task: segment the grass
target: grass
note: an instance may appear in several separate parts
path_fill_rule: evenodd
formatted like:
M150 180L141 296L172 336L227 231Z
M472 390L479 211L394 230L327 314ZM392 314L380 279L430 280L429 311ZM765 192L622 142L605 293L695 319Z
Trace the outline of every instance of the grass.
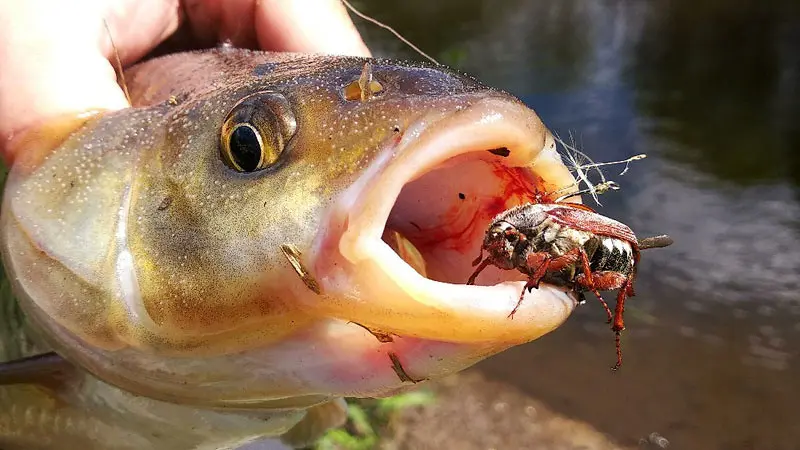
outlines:
M369 450L381 448L381 442L392 437L396 425L402 411L410 408L427 405L434 401L434 397L431 392L424 390L419 390L383 399L356 399L348 400L348 420L343 427L328 431L310 450Z

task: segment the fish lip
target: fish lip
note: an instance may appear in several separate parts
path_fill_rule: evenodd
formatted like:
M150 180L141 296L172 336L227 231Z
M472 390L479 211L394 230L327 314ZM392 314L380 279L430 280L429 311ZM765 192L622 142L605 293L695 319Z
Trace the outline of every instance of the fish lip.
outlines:
M369 173L350 189L353 201L340 205L350 211L347 230L341 236L340 251L348 260L356 262L365 256L360 256L359 245L367 239L380 239L393 205L397 200L403 187L412 180L423 175L449 158L481 149L490 149L504 147L513 149L505 160L509 166L535 166L544 158L558 158L553 136L533 111L518 102L509 102L507 98L487 97L456 113L433 118L427 117L417 122L405 132L403 138L392 153L417 157L415 161L380 161L370 167L375 172L390 165L397 169L400 165L413 167L417 170L391 177L386 171L380 173L380 181L372 180ZM554 177L574 180L567 171ZM374 183L371 189L363 189L360 184ZM444 132L430 131L437 128L444 128ZM447 141L460 143L456 145L447 145ZM372 217L368 215L375 210ZM429 148L434 151L424 151Z
M381 300L320 302L315 306L327 314L398 335L455 342L527 342L555 329L569 316L577 303L576 297L562 288L543 285L526 296L513 321L508 320L508 314L515 306L525 285L524 281L505 282L491 286L483 286L448 283L428 279L418 273L381 239L388 217L404 186L452 157L476 151L507 147L511 154L503 160L510 166L528 166L547 183L560 187L575 181L558 155L554 138L536 114L516 99L495 94L482 97L455 112L431 114L413 124L393 150L382 153L356 182L342 194L333 210L330 223L340 223L321 232L320 242L331 243L340 258L332 264L317 264L315 270L324 290L342 293L358 269L347 271L364 264L377 266L379 272L415 299L416 303L402 305ZM315 252L317 262L330 258L330 252L320 259L322 252L318 247ZM397 320L413 316L416 320Z

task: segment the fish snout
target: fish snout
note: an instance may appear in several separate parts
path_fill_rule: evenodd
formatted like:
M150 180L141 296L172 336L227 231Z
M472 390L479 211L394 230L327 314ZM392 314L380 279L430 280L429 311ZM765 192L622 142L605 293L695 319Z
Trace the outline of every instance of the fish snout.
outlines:
M356 372L362 375L369 373L412 380L440 376L457 371L506 348L538 338L562 325L578 303L572 294L556 287L544 285L527 293L513 317L508 317L520 298L527 278L517 271L488 268L473 285L465 284L473 268L471 262L481 250L487 227L499 213L517 205L541 201L546 195L575 182L556 150L555 139L532 110L504 95L477 95L468 107L418 121L391 152L391 157L377 158L358 180L338 198L306 259L321 289L321 294L305 296L304 307L310 314L338 319L337 329L351 340L344 348L361 349L357 364L383 368ZM363 388L369 393L384 392L391 383L375 383L374 389ZM397 373L399 360L407 374Z

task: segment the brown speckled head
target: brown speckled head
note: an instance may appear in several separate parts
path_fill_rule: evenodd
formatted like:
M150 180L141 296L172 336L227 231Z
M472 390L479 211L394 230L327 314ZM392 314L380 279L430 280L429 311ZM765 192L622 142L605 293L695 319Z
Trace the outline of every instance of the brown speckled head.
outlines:
M228 49L161 57L133 68L126 75L135 108L101 115L89 121L44 158L17 161L6 189L3 217L4 257L26 310L63 355L107 381L145 395L188 403L223 405L260 404L279 398L294 398L291 406L310 404L330 396L387 394L408 385L408 380L441 377L506 348L539 337L561 324L573 309L573 298L549 287L533 293L511 322L506 319L525 282L509 272L486 272L475 287L464 285L487 224L498 212L574 182L555 151L555 142L536 114L510 95L488 88L469 77L441 67L365 59L277 54ZM407 379L397 376L396 363L401 362ZM389 230L395 239L388 244L381 239Z

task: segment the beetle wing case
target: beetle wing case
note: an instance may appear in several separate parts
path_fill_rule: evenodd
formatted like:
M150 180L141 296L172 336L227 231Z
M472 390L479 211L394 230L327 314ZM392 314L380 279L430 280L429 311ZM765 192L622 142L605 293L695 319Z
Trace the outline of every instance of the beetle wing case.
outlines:
M633 246L637 246L637 238L631 229L624 224L599 214L587 211L570 206L559 206L548 210L547 213L552 219L561 225L596 234L602 236L606 236L623 240L628 242Z

